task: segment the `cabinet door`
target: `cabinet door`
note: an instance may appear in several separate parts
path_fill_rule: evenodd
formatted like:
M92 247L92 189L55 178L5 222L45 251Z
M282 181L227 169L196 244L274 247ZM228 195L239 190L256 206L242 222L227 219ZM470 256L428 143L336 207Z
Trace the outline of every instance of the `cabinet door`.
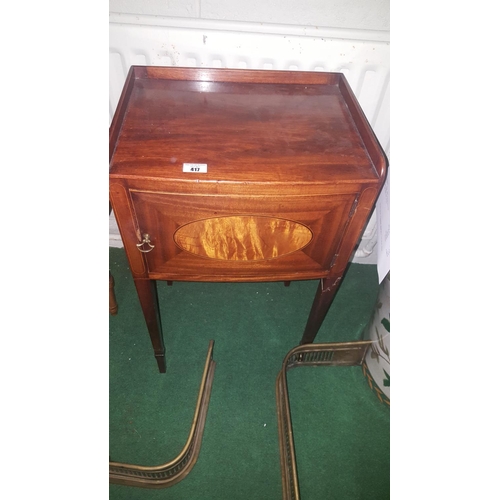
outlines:
M356 199L356 193L313 196L260 196L198 195L130 190L133 207L141 236L148 235L150 243L145 254L150 278L158 279L202 281L254 281L311 279L325 276L331 266L337 249L340 243Z

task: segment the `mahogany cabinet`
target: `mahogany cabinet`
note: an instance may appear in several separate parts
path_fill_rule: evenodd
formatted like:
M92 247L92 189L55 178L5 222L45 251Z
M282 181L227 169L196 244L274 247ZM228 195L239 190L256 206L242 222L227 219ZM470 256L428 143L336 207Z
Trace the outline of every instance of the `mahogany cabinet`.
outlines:
M344 75L336 73L132 66L130 70L110 130L110 160L109 181L110 197L160 371L165 372L164 346L156 292L156 280L179 281L240 282L285 281L319 279L319 286L303 331L300 343L313 342L341 281L350 258L361 236L386 176L387 160Z

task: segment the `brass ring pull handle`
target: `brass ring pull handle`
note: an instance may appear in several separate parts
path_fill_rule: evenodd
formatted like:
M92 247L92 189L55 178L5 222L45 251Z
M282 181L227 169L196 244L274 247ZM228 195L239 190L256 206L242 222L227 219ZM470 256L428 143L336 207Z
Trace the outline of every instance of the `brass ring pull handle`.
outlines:
M139 251L143 253L147 253L151 251L155 246L151 244L148 234L145 234L144 233L142 242L136 245ZM145 249L143 248L141 248L142 246L146 244L150 247Z

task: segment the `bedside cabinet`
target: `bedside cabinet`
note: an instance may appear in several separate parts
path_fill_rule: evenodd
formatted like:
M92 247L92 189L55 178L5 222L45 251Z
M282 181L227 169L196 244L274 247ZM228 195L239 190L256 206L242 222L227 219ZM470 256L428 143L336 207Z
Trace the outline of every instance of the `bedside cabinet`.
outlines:
M296 334L301 343L313 342L341 281L350 258L361 236L386 176L386 158L343 74L333 73L133 66L130 70L110 128L110 158L109 185L111 201L160 371L165 372L164 346L156 292L156 280L177 281L240 282L285 281L319 279L319 285L304 330Z

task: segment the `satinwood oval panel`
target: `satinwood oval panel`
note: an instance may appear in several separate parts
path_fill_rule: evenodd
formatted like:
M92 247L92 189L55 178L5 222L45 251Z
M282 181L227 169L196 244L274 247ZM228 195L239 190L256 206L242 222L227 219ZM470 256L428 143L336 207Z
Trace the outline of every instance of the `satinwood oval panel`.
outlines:
M178 228L174 235L174 241L182 249L197 256L221 260L252 261L272 259L294 252L303 248L310 242L313 236L312 231L303 224L291 220L262 216L227 216L200 220L189 223Z

